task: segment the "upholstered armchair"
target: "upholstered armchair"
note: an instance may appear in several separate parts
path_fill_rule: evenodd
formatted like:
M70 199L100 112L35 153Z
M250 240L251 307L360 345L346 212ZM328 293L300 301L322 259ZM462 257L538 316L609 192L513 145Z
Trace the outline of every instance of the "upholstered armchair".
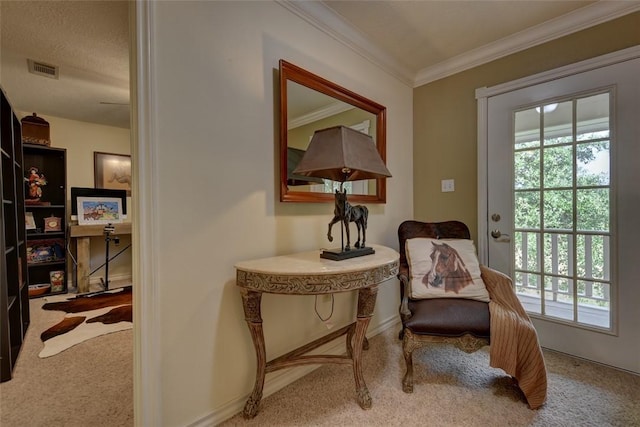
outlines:
M405 221L398 228L400 258L399 273L401 299L400 314L402 325L401 335L406 371L402 383L404 392L411 393L414 387L412 354L415 350L429 344L441 343L450 344L470 354L490 344L491 366L501 368L515 378L526 397L531 408L538 408L546 400L546 370L534 327L518 300L509 277L479 264L477 269L490 299L467 299L461 291L461 297L415 298L411 287L413 278L411 268L415 264L408 252L408 240L419 241L425 239L464 239L469 243L470 231L464 223L457 221L430 223L415 221ZM429 284L438 285L438 274L430 272ZM437 247L439 242L428 241L430 245L420 249ZM423 249L420 254L424 259L429 256ZM427 275L422 272L423 282L427 284ZM433 249L430 262L435 265Z

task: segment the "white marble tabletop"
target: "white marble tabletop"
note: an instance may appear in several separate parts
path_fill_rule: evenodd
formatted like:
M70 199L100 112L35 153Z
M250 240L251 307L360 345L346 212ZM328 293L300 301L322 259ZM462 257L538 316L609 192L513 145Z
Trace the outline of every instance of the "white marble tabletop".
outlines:
M399 258L398 252L393 249L379 245L368 245L375 250L374 254L338 261L320 258L320 250L309 251L280 256L257 259L239 262L234 265L236 269L248 272L268 274L291 275L298 275L331 274L363 271L386 264L396 262Z
M369 245L375 250L374 254L337 261L321 258L319 250L303 252L280 256L239 262L235 265L237 272L237 285L243 288L260 292L307 295L339 292L365 288L374 286L397 275L399 256L398 252L393 249L379 245Z

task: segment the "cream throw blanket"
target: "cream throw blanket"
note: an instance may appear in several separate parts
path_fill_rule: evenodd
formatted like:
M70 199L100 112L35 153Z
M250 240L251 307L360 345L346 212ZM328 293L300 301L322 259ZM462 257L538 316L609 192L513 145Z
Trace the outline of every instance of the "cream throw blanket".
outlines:
M546 401L547 389L546 367L535 329L514 291L511 279L507 276L481 265L481 274L490 296L490 366L501 369L516 379L519 387L523 392L531 409L537 409Z

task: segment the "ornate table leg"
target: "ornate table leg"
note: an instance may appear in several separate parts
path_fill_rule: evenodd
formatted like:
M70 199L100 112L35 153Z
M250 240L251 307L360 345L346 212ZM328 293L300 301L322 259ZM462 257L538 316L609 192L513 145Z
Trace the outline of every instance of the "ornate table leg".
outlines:
M356 388L357 400L362 409L370 409L372 404L371 398L362 373L361 359L366 331L374 309L378 290L376 285L371 287L360 289L358 293L358 302L357 317L353 347L353 365Z
M253 418L257 414L264 386L266 362L266 355L261 315L261 299L262 293L249 290L242 288L241 291L246 322L250 331L255 349L257 360L257 368L255 384L253 391L246 403L244 408L243 415L246 418Z

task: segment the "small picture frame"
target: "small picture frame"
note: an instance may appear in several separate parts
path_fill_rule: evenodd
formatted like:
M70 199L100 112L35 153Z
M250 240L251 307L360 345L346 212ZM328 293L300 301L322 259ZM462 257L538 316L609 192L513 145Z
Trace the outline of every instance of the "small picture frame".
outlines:
M78 197L77 200L78 225L93 225L119 223L123 222L123 216L122 199L118 198L100 197Z
M132 177L131 166L131 156L127 155L101 152L94 152L94 184L95 188L127 190L127 196L131 196L131 181Z
M64 270L49 271L50 278L51 292L60 292L64 290L64 277L65 275Z
M25 215L25 226L26 230L33 230L37 229L34 217L33 212L26 212Z

